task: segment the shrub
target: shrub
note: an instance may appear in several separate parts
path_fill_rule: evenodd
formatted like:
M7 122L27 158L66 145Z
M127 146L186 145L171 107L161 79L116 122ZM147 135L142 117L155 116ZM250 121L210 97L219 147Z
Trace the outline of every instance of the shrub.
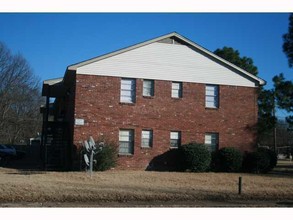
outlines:
M226 147L214 152L212 155L212 161L211 166L212 170L216 171L217 172L238 172L241 170L243 159L242 153L237 149L232 147Z
M243 164L243 170L247 172L258 173L266 173L270 171L276 166L277 162L277 156L275 152L271 150L264 148L258 148L256 152L249 153L245 156Z
M181 149L182 155L184 162L184 166L185 170L189 170L193 172L203 172L208 170L210 165L211 159L211 155L209 151L205 145L203 144L193 143L189 143L191 144L182 145Z
M94 155L94 160L96 161L94 164L94 170L99 171L103 171L107 170L116 166L117 158L117 152L118 146L111 142L103 142L105 143L101 150L98 151L97 154Z
M270 165L270 159L267 153L260 151L254 151L256 152L251 152L247 154L244 158L243 165L243 170L247 172L256 173L267 173Z
M167 151L159 155L158 155L152 159L146 169L148 171L184 171L183 162L184 161L182 157L182 151L178 149L171 149Z
M269 167L268 166L268 171L271 171L277 164L277 154L273 151L269 149L265 148L258 148L257 151L262 152L263 152L267 153L270 160Z

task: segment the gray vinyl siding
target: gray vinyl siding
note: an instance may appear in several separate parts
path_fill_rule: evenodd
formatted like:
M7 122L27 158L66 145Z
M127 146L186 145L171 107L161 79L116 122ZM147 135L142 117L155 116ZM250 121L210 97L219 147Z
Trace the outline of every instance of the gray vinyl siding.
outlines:
M126 52L91 63L85 65L77 68L77 74L83 74L107 76L125 77L146 79L161 80L210 84L227 85L254 87L258 86L254 80L244 76L235 70L235 71L212 59L196 51L185 45L160 43L155 42Z

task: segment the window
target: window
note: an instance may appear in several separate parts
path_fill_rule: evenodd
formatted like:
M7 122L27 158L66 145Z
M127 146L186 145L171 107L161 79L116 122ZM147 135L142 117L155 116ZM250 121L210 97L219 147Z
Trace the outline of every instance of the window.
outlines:
M218 133L206 133L205 136L205 144L211 152L216 150L218 149L219 137Z
M119 154L130 155L128 154L133 154L134 150L134 134L133 130L120 130L119 133Z
M180 147L181 143L181 136L180 132L174 131L175 132L170 132L170 147L172 148L176 148Z
M134 103L135 101L136 91L136 86L135 79L121 79L121 85L120 98L120 102L129 103Z
M154 81L152 80L143 80L143 96L154 96Z
M171 97L174 98L181 98L182 96L182 83L180 82L172 82L172 90Z
M142 148L148 148L152 147L153 136L152 132L153 133L151 130L142 130L142 134L141 145Z
M205 106L208 108L218 108L219 104L219 97L218 86L216 85L206 85L206 93Z

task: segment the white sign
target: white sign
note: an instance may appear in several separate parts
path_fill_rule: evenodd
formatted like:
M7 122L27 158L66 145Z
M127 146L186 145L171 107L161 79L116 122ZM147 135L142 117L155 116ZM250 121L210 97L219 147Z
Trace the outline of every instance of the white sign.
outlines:
M75 125L84 125L84 119L75 119Z

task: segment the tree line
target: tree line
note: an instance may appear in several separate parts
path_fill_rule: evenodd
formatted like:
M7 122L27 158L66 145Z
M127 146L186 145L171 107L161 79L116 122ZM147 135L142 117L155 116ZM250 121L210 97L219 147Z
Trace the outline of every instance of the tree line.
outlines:
M42 102L40 91L40 81L34 74L27 60L20 54L13 55L9 49L7 48L5 44L0 42L0 143L5 144L26 144L30 137L35 137L40 130L41 124L40 106Z
M280 127L280 122L279 123L275 114L276 110L278 109L286 111L288 115L285 120L286 120L288 126L283 135L287 135L286 132L290 132L293 127L293 84L291 80L286 80L283 73L275 75L272 79L273 85L273 89L266 89L263 87L260 88L258 92L258 120L257 129L260 142L265 139L264 136L266 136L272 132L273 128ZM253 59L248 57L241 57L239 51L230 47L223 47L222 49L218 49L214 51L215 54L234 64L252 74L256 76L258 75L258 68L254 64ZM293 14L290 14L289 19L289 24L288 33L283 35L283 51L286 55L288 59L288 64L290 68L293 68ZM285 122L281 122L283 124Z

